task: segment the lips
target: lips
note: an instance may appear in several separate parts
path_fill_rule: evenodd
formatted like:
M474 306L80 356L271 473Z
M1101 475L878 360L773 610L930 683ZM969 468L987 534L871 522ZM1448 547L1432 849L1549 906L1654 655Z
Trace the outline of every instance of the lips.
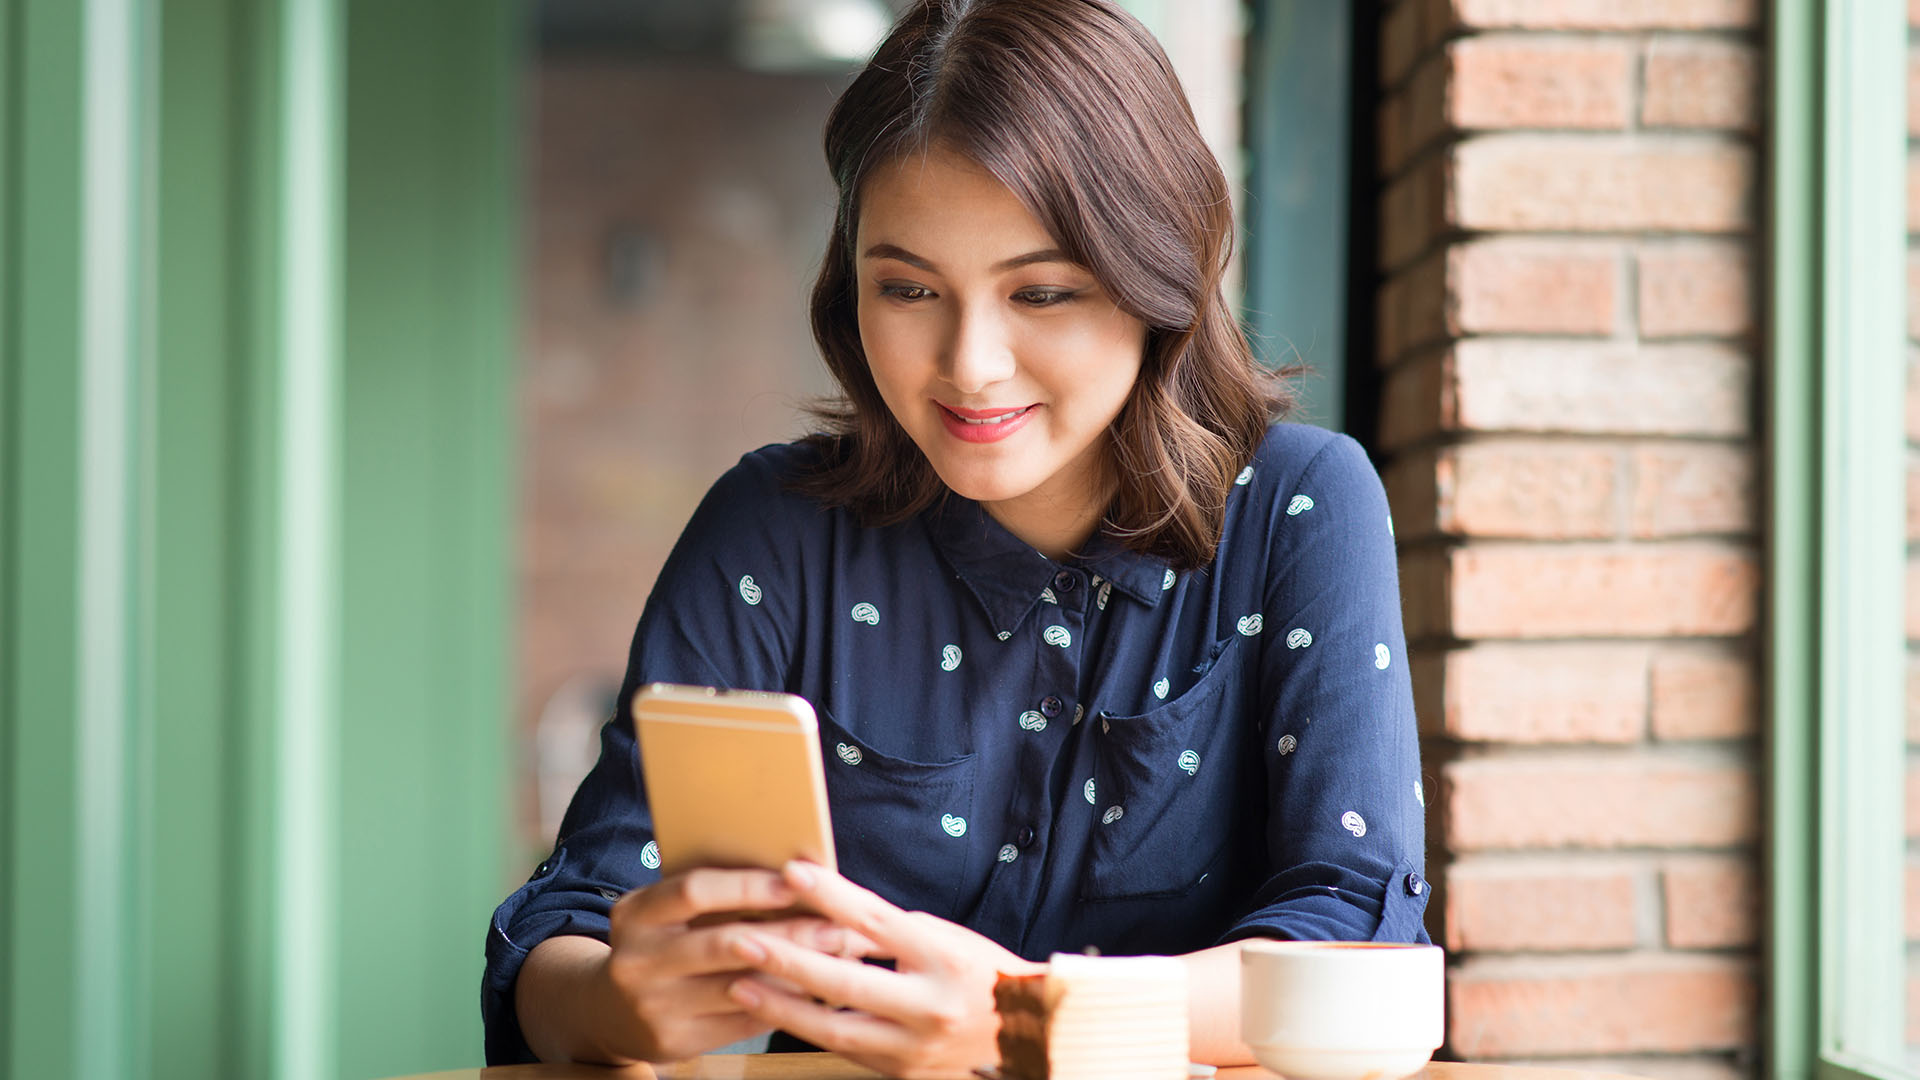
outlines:
M937 402L943 424L952 435L963 441L974 443L995 442L1010 436L1025 424L1039 406L1035 404L1019 407L977 410L951 406Z

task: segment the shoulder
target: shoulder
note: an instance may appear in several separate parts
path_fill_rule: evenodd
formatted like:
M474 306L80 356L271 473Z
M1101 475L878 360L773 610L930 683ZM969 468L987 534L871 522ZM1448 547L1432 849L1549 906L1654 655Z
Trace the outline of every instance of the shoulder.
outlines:
M1264 481L1261 486L1270 492L1284 492L1289 498L1304 485L1323 490L1376 489L1381 485L1378 476L1364 448L1350 436L1308 424L1278 423L1270 427L1256 450L1249 479Z
M766 445L745 454L713 483L706 498L707 503L730 507L738 505L763 513L820 511L821 503L793 490L794 482L820 465L823 454L815 447L803 442Z
M1241 533L1233 545L1236 549L1269 549L1276 544L1297 552L1306 544L1323 541L1344 548L1377 533L1382 543L1391 546L1391 513L1381 479L1365 449L1350 436L1309 425L1277 424L1270 428L1256 453L1237 517L1230 517L1230 530Z
M789 544L829 526L837 512L792 487L795 480L819 464L820 451L802 443L768 445L743 455L734 465L716 479L698 505L683 534L683 540L722 549Z

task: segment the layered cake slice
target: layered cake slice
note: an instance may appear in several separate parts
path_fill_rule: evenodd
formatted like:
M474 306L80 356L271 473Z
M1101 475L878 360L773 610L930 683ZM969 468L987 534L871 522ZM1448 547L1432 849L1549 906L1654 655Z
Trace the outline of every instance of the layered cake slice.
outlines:
M1001 1024L998 1042L1003 1080L1187 1080L1189 1048L1186 965L1172 957L1097 957L1054 953L1044 973L1016 976L1001 974L994 991Z

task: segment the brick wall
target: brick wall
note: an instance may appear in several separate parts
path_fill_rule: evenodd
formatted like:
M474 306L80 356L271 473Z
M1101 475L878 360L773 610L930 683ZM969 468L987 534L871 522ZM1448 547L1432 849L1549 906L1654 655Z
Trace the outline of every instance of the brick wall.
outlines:
M565 800L598 751L594 737L624 670L628 642L655 575L706 488L747 450L801 433L796 403L829 388L807 327L804 299L833 218L834 191L818 145L824 119L846 76L756 74L715 62L606 58L548 56L528 69L532 130L527 146L529 232L525 261L526 338L522 357L517 715L523 735L519 837L528 851L546 851Z
M1590 1064L1649 1076L1703 1078L1754 1073L1759 1023L1760 811L1757 640L1760 594L1756 329L1760 29L1754 0L1396 0L1381 25L1379 362L1384 370L1380 442L1399 535L1415 689L1432 778L1430 857L1438 888L1429 927L1451 952L1448 1053L1466 1059Z

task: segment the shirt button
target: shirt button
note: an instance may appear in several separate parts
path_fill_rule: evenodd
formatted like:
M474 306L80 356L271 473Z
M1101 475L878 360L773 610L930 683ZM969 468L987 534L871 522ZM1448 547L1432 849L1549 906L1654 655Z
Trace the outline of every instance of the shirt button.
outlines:
M1405 885L1407 890L1411 895L1420 896L1425 890L1426 885L1422 876L1417 872L1411 872L1406 876Z
M1052 719L1057 717L1064 711L1064 702L1058 696L1050 695L1041 700L1039 704L1039 710L1045 718Z
M1077 577L1071 572L1063 570L1056 574L1053 580L1055 589L1063 593L1071 592L1077 586Z
M1029 826L1021 829L1016 838L1018 846L1023 849L1031 847L1035 840L1036 836L1034 830Z

